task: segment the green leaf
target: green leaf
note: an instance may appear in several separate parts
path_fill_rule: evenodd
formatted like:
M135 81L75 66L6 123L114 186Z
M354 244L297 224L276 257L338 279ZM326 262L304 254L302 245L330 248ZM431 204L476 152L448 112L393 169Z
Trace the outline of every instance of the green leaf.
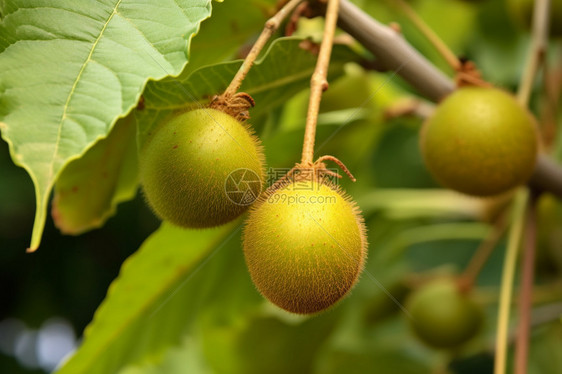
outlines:
M135 105L144 86L149 79L160 79L166 76L179 74L186 64L190 39L197 31L202 20L209 17L211 9L210 0L164 0L154 4L136 0L106 0L102 2L79 2L68 0L53 2L45 0L22 0L5 3L0 29L0 127L4 139L9 143L13 161L27 170L35 185L37 209L31 243L30 252L38 248L45 221L48 199L54 183L62 168L71 160L77 158L98 139L107 135L118 117L128 113Z
M261 60L256 63L247 76L242 85L240 90L251 95L256 102L256 107L251 110L251 115L257 117L282 104L294 95L308 86L316 63L316 56L307 49L302 48L302 40L294 38L281 38L274 41ZM211 97L224 91L240 66L241 61L235 61L207 66L197 70L185 78L167 78L157 82L149 82L143 95L145 102L144 109L138 114L139 138L139 144L143 143L144 136L173 111L206 105ZM347 46L336 45L333 50L329 72L330 80L342 74L345 63L356 60L360 57Z
M442 189L377 189L379 190L363 196L359 200L359 204L365 213L369 214L374 211L381 210L388 216L394 219L408 219L420 217L430 217L473 218L477 219L483 216L485 202L453 191Z
M55 185L55 193L52 208L52 213L55 224L63 233L76 235L95 228L101 227L107 219L115 213L117 203L132 199L135 195L137 188L137 154L135 136L136 126L134 116L130 115L117 122L108 137L99 141L80 158L72 161L64 168Z
M359 353L353 352L339 351L331 352L330 356L319 367L316 373L330 374L335 373L363 374L364 373L375 372L383 374L391 373L412 374L422 374L431 372L426 363L416 357L413 357L402 349L390 349L379 346L377 350L363 352Z
M143 365L135 365L129 366L119 372L119 374L182 374L186 373L193 374L211 374L213 373L205 362L200 342L190 335L186 335L179 346L172 347L167 350L162 360L158 364L150 363Z
M191 42L189 63L179 77L186 77L194 71L201 67L231 60L241 53L247 52L258 33L262 30L269 15L274 14L277 0L238 0L228 1L213 5L212 17L201 25L201 30ZM243 16L240 15L240 9L244 9Z
M84 342L70 359L57 373L62 374L103 374L114 373L128 365L158 358L169 345L178 344L209 299L213 300L229 279L228 270L236 261L243 262L239 247L240 222L236 222L217 229L190 231L164 223L159 230L149 237L137 252L124 263L120 274L110 287L106 298L97 311L92 322L84 332ZM233 261L231 256L225 257L227 261L213 262L214 255L220 252L237 254L238 260ZM249 280L243 279L248 285L247 289L253 294L257 294L249 285Z

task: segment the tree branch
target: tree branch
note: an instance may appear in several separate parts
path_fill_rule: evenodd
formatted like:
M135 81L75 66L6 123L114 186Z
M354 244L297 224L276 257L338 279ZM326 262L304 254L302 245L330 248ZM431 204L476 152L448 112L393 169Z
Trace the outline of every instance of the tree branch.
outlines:
M341 28L358 40L364 47L375 55L378 62L388 70L395 71L422 94L436 103L455 89L454 83L407 42L399 33L375 20L348 0L341 0L339 23Z
M373 53L382 66L388 70L394 71L423 95L433 101L437 102L450 93L456 88L454 82L411 46L399 33L375 20L348 0L341 0L339 23L340 27L355 38L368 50ZM562 198L562 168L558 165L547 155L540 154L529 184L534 187Z

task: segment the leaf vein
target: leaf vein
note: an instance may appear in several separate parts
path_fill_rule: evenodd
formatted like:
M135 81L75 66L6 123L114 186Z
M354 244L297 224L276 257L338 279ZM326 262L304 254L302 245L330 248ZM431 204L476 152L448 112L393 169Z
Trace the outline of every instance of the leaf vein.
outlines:
M75 91L78 83L85 69L92 57L94 51L102 37L108 25L117 11L117 9L121 3L122 0L118 0L111 14L103 26L98 36L94 42L91 49L76 78L70 91L64 106L63 114L61 115L61 119L59 123L57 137L55 144L55 147L50 165L48 180L51 180L53 176L55 160L58 153L61 140L63 123L67 116L67 112L70 102Z

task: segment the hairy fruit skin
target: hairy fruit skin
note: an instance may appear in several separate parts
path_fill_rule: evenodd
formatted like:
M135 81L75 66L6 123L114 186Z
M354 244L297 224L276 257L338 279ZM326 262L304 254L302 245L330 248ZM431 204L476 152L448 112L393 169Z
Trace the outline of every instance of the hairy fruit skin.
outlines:
M493 196L507 191L525 182L530 178L536 162L538 146L538 136L534 118L515 99L512 95L495 88L474 87L465 87L459 89L444 99L423 125L420 140L422 153L427 167L436 179L445 186L463 193L476 196Z
M227 194L225 184L230 174L238 169L248 169L257 175L260 182L241 186L250 188L256 197L260 194L264 176L262 150L258 139L249 132L248 128L232 117L218 110L205 108L175 114L160 126L146 142L141 152L140 161L141 180L147 201L157 216L181 227L198 228L214 227L231 221L248 209L248 205L234 203Z
M363 267L367 251L367 244L363 220L356 205L338 189L315 179L288 183L273 192L269 193L251 208L245 229L243 246L247 265L252 279L258 290L269 300L281 308L293 313L304 314L313 314L328 308L344 297L355 284Z
M478 333L483 323L483 313L480 307L459 291L455 281L443 279L431 283L414 292L407 301L406 306L411 315L410 324L415 334L425 343L435 348L455 348L469 341Z

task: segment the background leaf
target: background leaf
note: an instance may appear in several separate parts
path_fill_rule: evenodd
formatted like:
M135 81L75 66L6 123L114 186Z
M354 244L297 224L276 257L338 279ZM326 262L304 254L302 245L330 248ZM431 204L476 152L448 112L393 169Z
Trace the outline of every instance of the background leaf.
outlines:
M84 332L84 344L57 373L81 374L114 373L126 365L160 355L170 344L179 343L181 335L190 327L190 323L197 315L205 300L212 296L207 292L213 288L213 283L221 278L209 268L205 268L205 272L198 272L205 264L205 258L211 258L214 252L235 250L238 246L239 221L219 229L190 231L164 223L123 266L120 275L109 288L108 295L97 311L92 322ZM210 282L205 283L206 276Z
M108 137L99 141L80 158L66 165L56 183L52 211L54 223L65 234L79 234L91 229L101 227L109 217L115 213L117 204L133 198L137 189L137 154L135 136L136 127L134 116L130 115L117 122Z
M45 221L48 198L56 177L68 161L79 156L96 140L107 135L118 117L125 114L134 107L147 80L179 74L186 63L190 37L198 30L200 22L211 14L210 0L167 0L152 4L137 0L107 0L101 3L66 1L23 0L5 3L0 31L0 125L3 138L9 143L13 161L27 170L35 185L37 209L30 249L35 250L38 246Z

